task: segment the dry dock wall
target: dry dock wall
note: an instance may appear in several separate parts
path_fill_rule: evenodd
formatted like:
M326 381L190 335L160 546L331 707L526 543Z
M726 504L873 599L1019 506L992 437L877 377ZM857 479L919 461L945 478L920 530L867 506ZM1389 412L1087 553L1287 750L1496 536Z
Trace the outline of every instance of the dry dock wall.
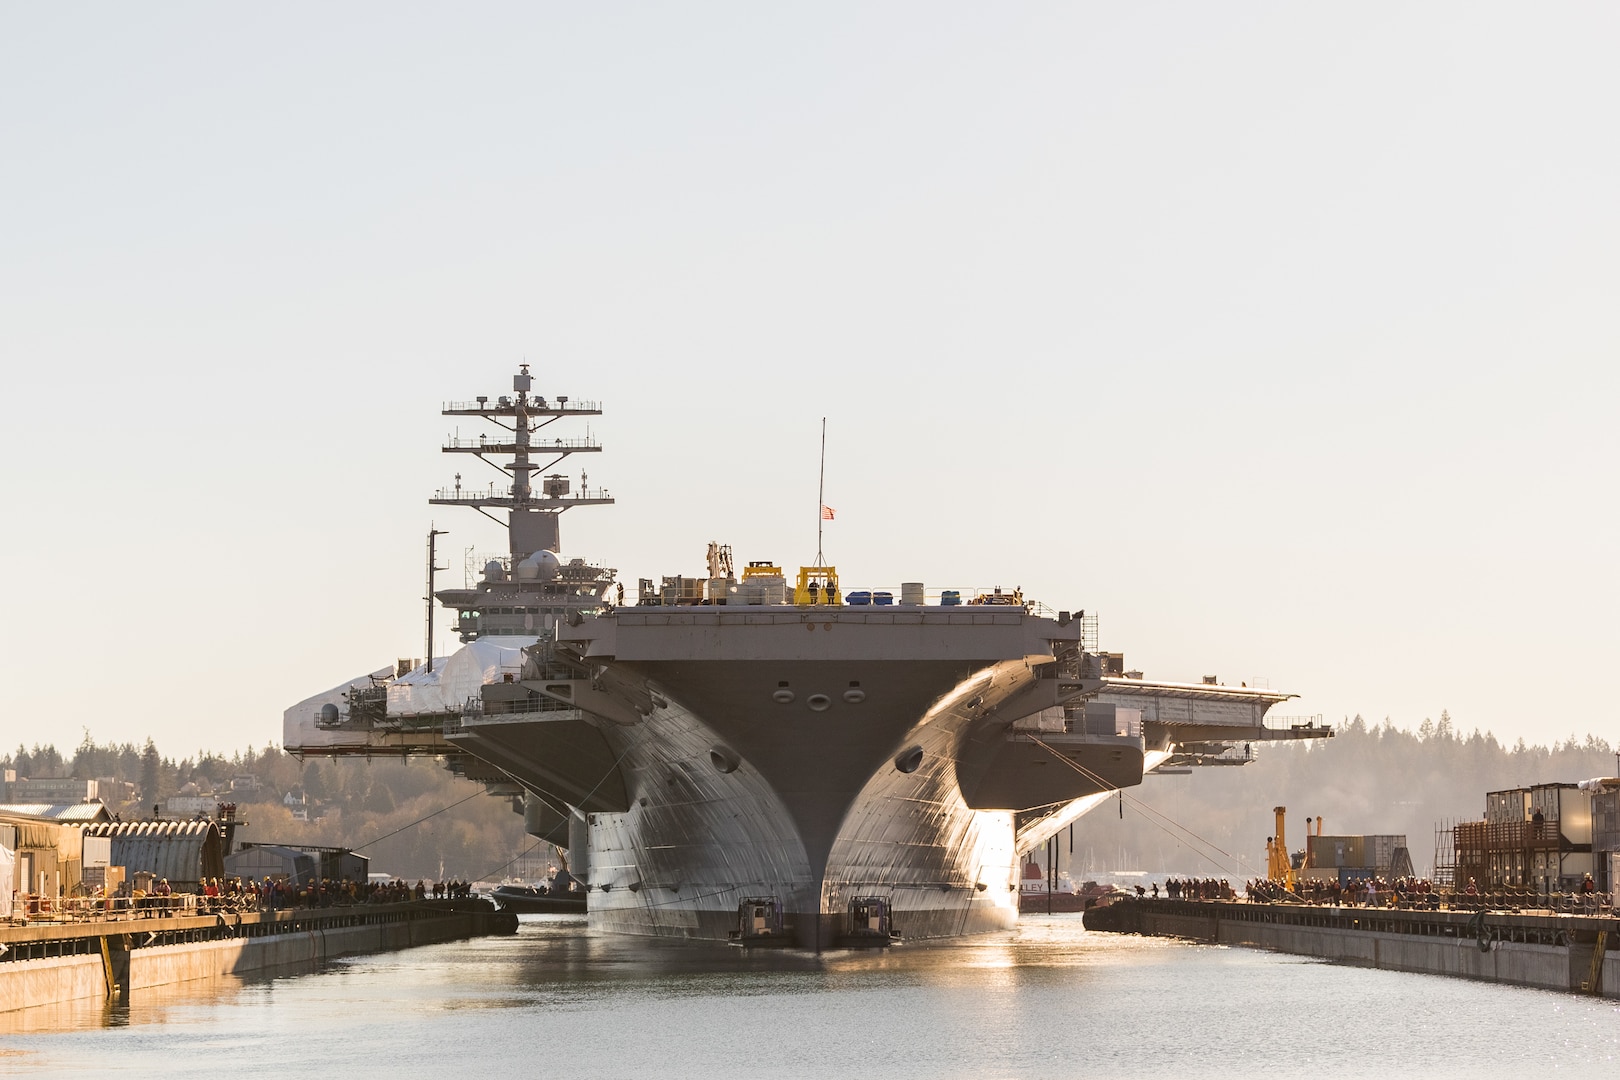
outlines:
M320 929L246 941L202 942L137 950L130 953L128 985L132 991L170 983L210 977L224 973L237 974L290 965L304 965L352 954L395 950L473 936L465 918L450 918L418 922Z
M1620 926L1614 919L1468 912L1385 912L1238 904L1145 901L1117 904L1087 917L1087 928L1176 937L1231 946L1255 947L1379 969L1467 978L1506 984L1620 997L1620 954L1610 948L1620 937ZM1599 984L1593 988L1593 959L1603 947ZM1485 948L1480 947L1480 922L1484 925Z
M102 958L98 955L94 957L76 956L13 962L16 969L0 972L0 1013L37 1005L92 998L105 998L107 994Z
M0 1012L79 999L111 997L109 983L116 985L125 996L160 985L313 964L346 955L393 950L515 930L515 916L488 911L415 913L367 913L368 921L356 924L342 916L298 918L286 928L248 923L268 932L253 937L233 936L132 948L123 947L153 932L176 933L172 930L149 931L147 927L200 920L137 921L75 927L77 947L90 949L76 954L0 962Z

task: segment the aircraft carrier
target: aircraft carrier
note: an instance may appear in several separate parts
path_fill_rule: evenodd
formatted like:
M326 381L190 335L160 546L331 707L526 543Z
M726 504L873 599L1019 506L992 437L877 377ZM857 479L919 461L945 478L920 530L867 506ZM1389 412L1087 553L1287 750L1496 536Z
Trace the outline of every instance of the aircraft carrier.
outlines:
M1161 766L1242 764L1254 742L1329 736L1319 725L1267 722L1268 709L1292 695L1243 686L1149 681L1095 644L1095 617L1044 607L1014 590L929 589L920 583L846 590L835 566L733 565L729 548L711 543L700 574L641 580L629 599L614 569L561 554L561 513L614 500L558 471L570 457L601 452L595 439L552 428L602 413L599 404L536 394L524 364L509 395L446 404L443 415L487 422L494 433L449 438L444 452L478 458L501 471L487 488L457 480L428 501L506 514L508 552L468 559L464 587L434 590L434 531L428 535L428 589L454 616L462 647L449 657L399 662L305 699L285 711L284 747L294 755L432 754L522 810L527 831L566 850L572 874L587 888L590 926L629 933L816 948L952 936L1006 928L1017 919L1020 860L1092 807Z

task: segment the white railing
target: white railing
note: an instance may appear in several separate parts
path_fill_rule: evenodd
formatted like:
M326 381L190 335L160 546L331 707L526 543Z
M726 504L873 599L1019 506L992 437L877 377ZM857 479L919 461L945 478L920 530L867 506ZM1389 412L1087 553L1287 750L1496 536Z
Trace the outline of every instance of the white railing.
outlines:
M447 436L444 446L448 449L485 449L501 452L510 452L518 446L514 436L503 434L495 436ZM602 447L599 441L589 437L577 438L531 439L527 445L528 449L536 451L559 450L598 450Z
M514 499L514 488L510 485L498 485L493 483L483 488L465 487L440 488L432 497L436 501L476 502L492 499ZM537 493L533 484L527 501L538 504L578 502L594 500L610 500L611 496L605 487L596 489L582 488L563 496L547 496Z
M570 399L564 404L559 399L530 396L525 401L525 409L530 412L566 414L581 413L601 413L601 404L595 401L581 401ZM443 403L442 410L446 412L459 412L476 411L492 413L509 413L516 408L515 395L502 395L494 398L487 398L483 401L448 401ZM506 397L505 404L501 402L500 397Z
M1323 713L1307 716L1298 715L1278 716L1266 716L1263 722L1265 728L1275 730L1319 729L1329 726L1324 723Z
M11 921L21 923L44 922L79 922L97 920L185 916L211 913L223 905L213 898L203 898L193 894L173 894L168 896L122 897L57 897L27 894L14 894Z

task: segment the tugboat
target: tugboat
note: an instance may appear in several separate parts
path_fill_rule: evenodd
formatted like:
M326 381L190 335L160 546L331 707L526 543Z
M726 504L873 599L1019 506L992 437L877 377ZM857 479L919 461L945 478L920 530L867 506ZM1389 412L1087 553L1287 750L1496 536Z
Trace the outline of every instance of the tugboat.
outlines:
M744 947L787 947L793 945L792 926L785 921L781 906L775 897L754 896L745 898L738 906L736 927L728 932L728 944Z
M853 899L850 906L849 931L837 942L842 946L852 948L884 948L901 943L903 936L893 925L893 914L891 902L886 898L878 896L861 896Z

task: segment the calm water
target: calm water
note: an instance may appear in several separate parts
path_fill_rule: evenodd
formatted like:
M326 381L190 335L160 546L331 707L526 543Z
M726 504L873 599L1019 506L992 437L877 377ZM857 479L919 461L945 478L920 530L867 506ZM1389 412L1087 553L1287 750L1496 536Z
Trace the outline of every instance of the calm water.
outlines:
M0 1073L23 1076L160 1075L165 1077L395 1075L510 1077L842 1077L913 1078L1255 1076L1257 1068L1289 1065L1292 1073L1349 1068L1370 1076L1534 1075L1613 1068L1620 1042L1620 1005L1562 994L1343 967L1255 951L1085 933L1077 916L1029 917L1011 934L875 953L842 953L820 958L592 936L575 920L526 916L519 935L348 959L312 973L246 982L235 980L146 992L125 1011L75 1005L0 1015Z

